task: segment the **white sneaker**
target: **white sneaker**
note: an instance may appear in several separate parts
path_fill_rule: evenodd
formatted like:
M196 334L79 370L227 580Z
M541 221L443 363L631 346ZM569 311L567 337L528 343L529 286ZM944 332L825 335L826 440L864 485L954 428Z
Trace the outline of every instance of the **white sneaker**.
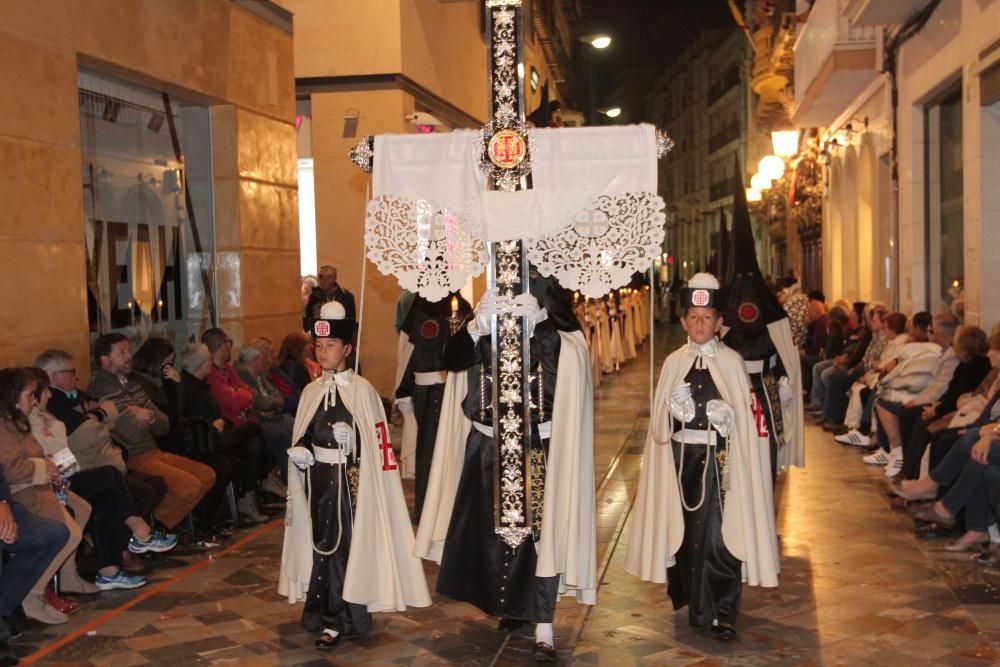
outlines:
M889 461L889 455L882 449L880 448L873 453L866 456L862 459L865 464L872 465L880 465L885 466Z
M893 477L901 472L903 465L903 451L901 447L891 450L888 456L888 462L885 467L884 474L887 477Z
M838 443L861 447L868 447L871 443L871 439L869 436L862 434L856 429L852 429L845 434L839 435L834 438Z

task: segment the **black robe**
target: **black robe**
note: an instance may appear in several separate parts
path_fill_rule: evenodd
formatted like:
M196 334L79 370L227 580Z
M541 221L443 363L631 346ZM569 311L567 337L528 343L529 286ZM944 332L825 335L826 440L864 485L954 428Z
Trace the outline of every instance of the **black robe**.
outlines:
M676 564L667 570L669 595L675 610L688 605L689 623L696 627L708 627L716 620L721 624L732 626L738 613L742 589L742 563L731 554L725 545L722 533L722 517L721 476L717 453L725 452L725 440L717 436L717 446L712 448L702 444L683 444L673 441L673 456L685 505L695 509L691 511L684 507L684 535L682 544L675 556ZM706 412L707 401L721 398L708 370L693 366L684 379L690 383L696 410L695 419L682 426L690 430L706 430L710 428ZM674 429L675 435L683 428L675 419ZM704 493L704 501L699 505ZM711 460L705 460L711 454Z
M308 470L313 541L316 548L325 551L336 550L331 556L313 552L313 566L301 621L303 626L310 632L320 632L326 627L348 636L363 635L371 630L372 620L366 605L348 602L342 599L344 581L351 544L354 510L357 500L357 484L360 477L360 469L356 458L352 456L347 464L329 464L318 461ZM332 426L339 421L353 425L353 417L344 405L338 390L335 405L317 409L308 430L299 444L316 449L336 449ZM360 441L355 432L355 444Z
M557 595L558 577L535 577L537 556L535 543L539 538L544 484L539 484L531 498L534 518L532 539L526 539L513 550L495 532L494 503L494 485L497 454L493 438L473 428L468 436L463 467L443 552L437 586L438 593L475 605L489 615L537 623L552 622ZM464 329L455 336L446 356L450 370L467 370L469 390L463 403L463 412L473 421L489 426L493 423L490 369L491 347L489 337L482 337L474 347ZM539 436L538 423L550 420L561 338L555 326L549 320L536 325L531 341L532 374L536 376L541 364L543 392L541 418L537 407L531 410L532 433L530 446L533 478L543 480L548 443ZM538 379L531 384L533 403L538 404ZM464 345L459 337L464 337L465 352L456 355L451 351Z

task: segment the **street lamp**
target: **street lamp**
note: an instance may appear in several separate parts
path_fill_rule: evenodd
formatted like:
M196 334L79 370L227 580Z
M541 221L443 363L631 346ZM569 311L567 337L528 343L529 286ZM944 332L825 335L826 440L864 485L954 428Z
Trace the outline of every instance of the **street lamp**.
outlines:
M612 40L610 36L604 35L597 35L590 39L590 43L594 48L599 49L604 49L611 45Z
M799 138L799 130L786 130L784 131L775 131L771 133L772 143L775 154L780 157L787 158L794 156L798 152Z
M610 118L616 118L620 116L622 112L621 108L617 107L613 107L600 111L604 114Z
M773 181L781 178L784 173L785 165L781 158L775 155L770 155L761 159L758 165L758 171Z
M769 189L771 186L771 179L764 174L759 172L754 174L750 182L751 188L760 192Z
M761 201L762 197L761 192L755 188L751 187L752 188L746 188L746 202L757 202Z

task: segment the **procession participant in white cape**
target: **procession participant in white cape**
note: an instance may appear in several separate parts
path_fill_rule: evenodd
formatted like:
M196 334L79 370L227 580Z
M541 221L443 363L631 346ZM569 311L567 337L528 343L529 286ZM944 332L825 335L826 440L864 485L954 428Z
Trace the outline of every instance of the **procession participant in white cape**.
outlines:
M737 182L734 194L734 207L732 239L729 267L724 283L724 301L720 305L728 329L722 338L726 345L740 353L746 366L754 394L754 406L761 443L770 450L772 483L776 482L777 470L786 470L790 466L804 467L804 445L801 367L798 351L793 342L790 323L787 314L765 281L758 264L754 239L742 184Z
M419 295L415 297L401 329L415 346L395 392L396 401L401 413L415 417L417 432L415 452L415 486L414 513L415 521L419 522L427 486L446 378L443 356L444 344L473 311L471 305L457 292L434 303Z
M466 374L454 373L446 406L453 414L442 412L430 484L417 537L417 554L440 562L437 592L475 605L488 614L501 617L499 631L510 631L525 623L535 623L536 655L554 655L552 625L557 595L574 594L582 604L596 603L596 540L594 495L592 391L588 352L567 292L551 278L531 277L531 293L511 302L490 292L478 304L475 318L447 342L445 358L448 367ZM491 384L487 382L492 314L507 307L527 312L531 324L531 434L528 459L530 466L532 535L513 549L494 530L494 481L497 453L492 440L494 417ZM467 390L462 398L454 395L457 379L462 379Z
M291 602L305 601L301 622L308 631L321 633L315 646L324 650L336 646L344 635L361 635L371 630L371 612L404 611L407 606L429 606L430 598L420 561L412 555L413 535L381 400L371 384L345 367L357 326L353 319L346 319L344 307L335 301L323 305L319 318L312 323L317 357L324 374L303 389L293 428L293 447L289 448L288 497L285 534L278 590Z
M608 306L605 299L597 299L598 332L600 348L601 367L603 373L612 373L615 369L615 363L616 355L615 348L612 344L613 339L611 333L613 323L611 317Z
M685 311L681 321L690 339L665 360L655 394L624 568L644 580L668 583L668 592L676 610L688 604L690 625L710 629L714 636L724 640L733 640L741 596L741 579L752 585L776 586L779 567L767 447L759 446L750 400L751 390L740 355L717 340L722 321L718 311L718 281L710 274L695 274L680 297Z

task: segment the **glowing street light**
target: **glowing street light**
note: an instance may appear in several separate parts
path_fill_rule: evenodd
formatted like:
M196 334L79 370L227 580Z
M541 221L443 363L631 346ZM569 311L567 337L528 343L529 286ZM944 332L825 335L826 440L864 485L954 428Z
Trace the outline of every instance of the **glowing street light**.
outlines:
M755 188L751 187L752 188L746 188L746 202L756 202L761 201L762 197L761 192Z
M610 36L604 35L596 35L590 40L590 44L595 48L601 50L606 48L611 45L612 40Z
M771 179L764 174L759 172L754 174L750 182L751 188L760 192L769 189L771 186Z
M773 180L777 180L781 178L784 173L785 165L781 158L775 155L770 155L761 159L758 165L758 172Z
M784 131L775 131L771 133L772 143L776 155L783 158L788 158L793 156L798 153L799 137L799 130L786 130Z
M616 118L620 116L622 112L622 109L618 107L614 107L601 111L610 118Z

